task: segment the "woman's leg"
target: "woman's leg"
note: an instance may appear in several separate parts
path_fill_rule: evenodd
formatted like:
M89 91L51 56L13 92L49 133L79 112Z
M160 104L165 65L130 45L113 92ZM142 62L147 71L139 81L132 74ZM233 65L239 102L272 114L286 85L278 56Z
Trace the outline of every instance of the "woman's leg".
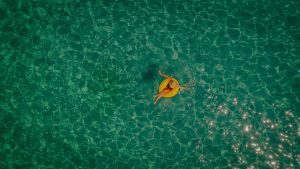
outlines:
M157 97L154 103L155 105L156 103L162 96L170 91L171 90L163 90L163 91L153 97Z
M165 90L162 91L156 95L153 96L154 98L159 96L165 93L163 93L164 91Z
M156 99L154 103L154 104L158 103L156 102L164 95L159 95Z

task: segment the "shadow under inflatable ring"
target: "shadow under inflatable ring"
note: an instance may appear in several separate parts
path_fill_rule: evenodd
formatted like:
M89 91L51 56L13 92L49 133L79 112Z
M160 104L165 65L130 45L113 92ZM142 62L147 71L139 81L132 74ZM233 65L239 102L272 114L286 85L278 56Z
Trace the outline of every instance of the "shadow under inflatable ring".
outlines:
M162 97L169 98L173 97L178 94L179 90L179 87L176 87L174 88L169 92L163 95ZM164 90L167 86L169 82L169 79L167 79L163 80L160 84L159 89L159 93ZM180 83L176 80L177 79L172 78L172 80L178 84Z

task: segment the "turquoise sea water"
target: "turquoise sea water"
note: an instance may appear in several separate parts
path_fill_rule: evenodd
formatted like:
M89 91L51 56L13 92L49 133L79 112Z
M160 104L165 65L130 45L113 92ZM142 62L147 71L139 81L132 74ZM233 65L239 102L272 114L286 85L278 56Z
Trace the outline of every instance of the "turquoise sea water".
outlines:
M298 0L281 1L229 0L174 0L117 1L109 0L96 1L80 0L0 0L0 169L56 169L60 168L77 169L94 168L101 169L159 169L242 168L253 169L272 168L297 169L300 165L300 31L300 4ZM189 86L193 91L183 91L171 99L162 99L154 106L153 99L163 78L157 74L159 70L178 79L182 85Z

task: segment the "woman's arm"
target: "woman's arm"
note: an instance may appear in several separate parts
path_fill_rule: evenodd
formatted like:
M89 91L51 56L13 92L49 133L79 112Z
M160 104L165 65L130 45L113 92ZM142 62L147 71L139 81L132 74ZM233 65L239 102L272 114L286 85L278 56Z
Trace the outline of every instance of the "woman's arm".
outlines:
M176 88L177 87L181 89L190 91L191 89L181 86L178 84L176 84Z
M164 77L170 80L173 79L167 75L163 74L159 69L159 74Z
M190 91L191 89L181 86L178 85L179 88L181 89Z

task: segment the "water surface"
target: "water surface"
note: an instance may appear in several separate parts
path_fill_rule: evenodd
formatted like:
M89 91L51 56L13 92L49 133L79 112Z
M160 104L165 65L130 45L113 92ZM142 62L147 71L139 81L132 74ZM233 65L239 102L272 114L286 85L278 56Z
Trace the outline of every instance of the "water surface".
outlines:
M1 0L0 5L0 133L0 168L43 168L52 169L63 168L136 169L152 168L177 169L206 168L274 168L297 169L300 164L300 129L299 124L300 68L300 2L296 0L260 1L249 0L245 1L225 0L221 1L205 0L122 1L73 1L53 0L49 1L29 0ZM180 92L177 96L171 99L162 99L154 106L153 99L163 78L158 75L158 69L178 79L182 85L187 85L193 90Z

